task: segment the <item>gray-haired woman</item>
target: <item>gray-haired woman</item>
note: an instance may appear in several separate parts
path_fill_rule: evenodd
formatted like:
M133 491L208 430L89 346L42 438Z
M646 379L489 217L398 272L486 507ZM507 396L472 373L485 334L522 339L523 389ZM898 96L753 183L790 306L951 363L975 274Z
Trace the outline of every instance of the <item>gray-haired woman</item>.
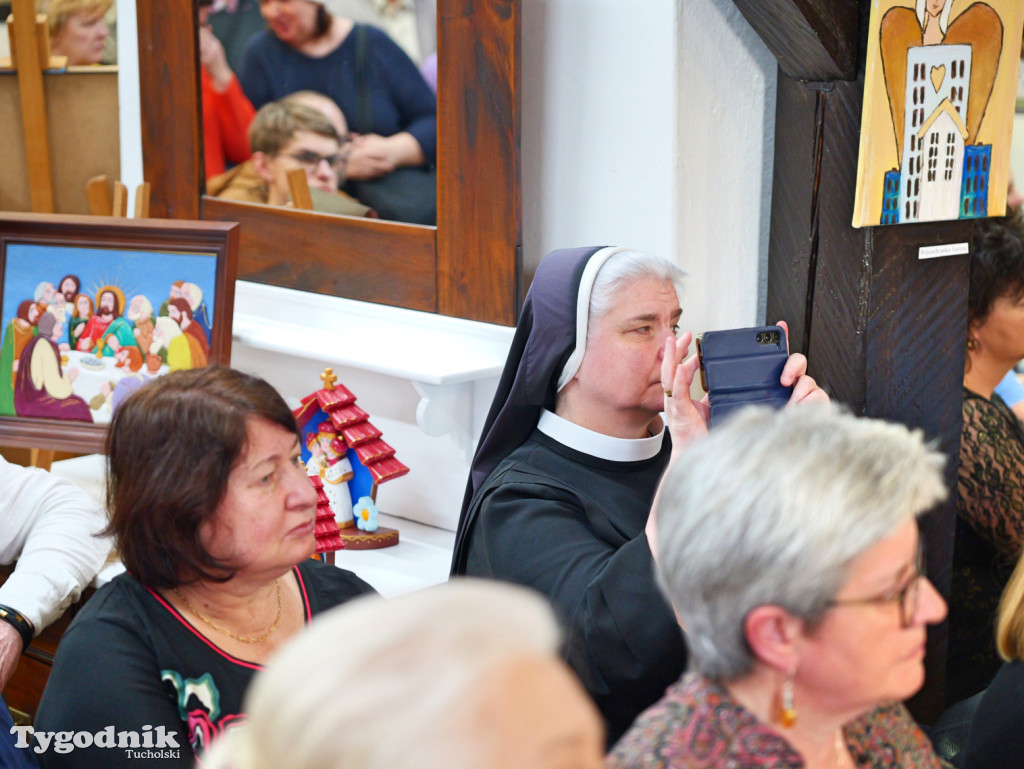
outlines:
M897 425L855 417L823 406L777 412L749 409L689 448L669 470L659 492L657 562L660 583L686 629L691 668L661 701L642 715L612 753L611 767L703 767L913 768L941 766L928 741L898 702L913 694L923 683L926 626L945 617L945 603L922 573L917 517L946 496L941 477L942 457L925 446L920 434Z

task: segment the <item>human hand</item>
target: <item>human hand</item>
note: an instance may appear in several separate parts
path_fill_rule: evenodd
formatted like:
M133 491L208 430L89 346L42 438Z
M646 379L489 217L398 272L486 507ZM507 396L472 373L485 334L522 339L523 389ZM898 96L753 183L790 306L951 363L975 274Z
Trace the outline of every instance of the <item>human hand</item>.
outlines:
M200 62L210 76L215 90L222 93L229 87L232 76L232 72L227 62L226 55L222 45L208 26L201 26L199 30L199 56Z
M709 416L707 397L695 402L691 397L691 386L700 364L696 355L683 361L692 340L691 332L685 332L679 337L666 339L662 360L661 383L665 391L664 410L666 421L672 440L674 457L696 438L706 433Z
M16 668L23 650L23 644L22 637L14 627L5 622L0 622L0 692L2 692Z
M396 167L391 155L390 146L386 138L376 134L354 135L351 144L351 149L346 168L346 179L363 180L377 178L391 173Z
M799 353L793 353L788 358L780 378L780 384L786 387L793 386L789 404L802 403L829 403L829 395L818 386L814 379L806 374L807 366L807 360L805 356ZM786 335L788 347L788 326L784 320L777 323L783 329Z

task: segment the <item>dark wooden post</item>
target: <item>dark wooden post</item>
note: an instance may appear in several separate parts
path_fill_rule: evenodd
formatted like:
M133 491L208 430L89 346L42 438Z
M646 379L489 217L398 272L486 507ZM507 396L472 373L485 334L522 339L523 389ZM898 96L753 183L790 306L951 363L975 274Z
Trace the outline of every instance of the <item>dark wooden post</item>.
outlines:
M924 521L930 577L945 597L949 594L955 515L954 507L961 424L961 391L965 350L969 256L919 260L921 246L970 241L973 226L967 222L947 222L855 229L851 226L857 171L864 70L862 34L867 23L868 2L841 0L733 0L779 61L775 152L766 321L785 319L790 323L790 349L807 353L811 373L832 395L859 414L901 422L924 431L947 457L946 478L952 497ZM929 723L944 710L946 624L930 631L925 689L910 703L916 718Z

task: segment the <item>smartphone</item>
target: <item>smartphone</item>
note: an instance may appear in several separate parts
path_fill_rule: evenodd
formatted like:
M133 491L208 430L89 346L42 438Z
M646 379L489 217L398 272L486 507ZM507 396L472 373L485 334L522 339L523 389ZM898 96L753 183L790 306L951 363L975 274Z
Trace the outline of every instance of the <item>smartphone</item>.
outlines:
M793 387L783 387L780 383L781 374L789 355L785 332L779 325L706 332L698 336L696 340L702 385L709 394L710 426L720 424L730 413L748 405L764 405L780 408L788 402Z

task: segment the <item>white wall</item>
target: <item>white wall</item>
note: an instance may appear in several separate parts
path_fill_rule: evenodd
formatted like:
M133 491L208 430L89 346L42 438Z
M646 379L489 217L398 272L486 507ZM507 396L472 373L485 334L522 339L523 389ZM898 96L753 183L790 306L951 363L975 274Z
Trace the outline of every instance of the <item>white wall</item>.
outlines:
M611 0L525 0L522 38L524 254L530 273L544 254L557 248L588 245L628 245L670 256L690 273L684 305L684 327L694 331L757 323L764 317L763 263L766 259L774 134L775 61L729 0L645 0L639 4Z

